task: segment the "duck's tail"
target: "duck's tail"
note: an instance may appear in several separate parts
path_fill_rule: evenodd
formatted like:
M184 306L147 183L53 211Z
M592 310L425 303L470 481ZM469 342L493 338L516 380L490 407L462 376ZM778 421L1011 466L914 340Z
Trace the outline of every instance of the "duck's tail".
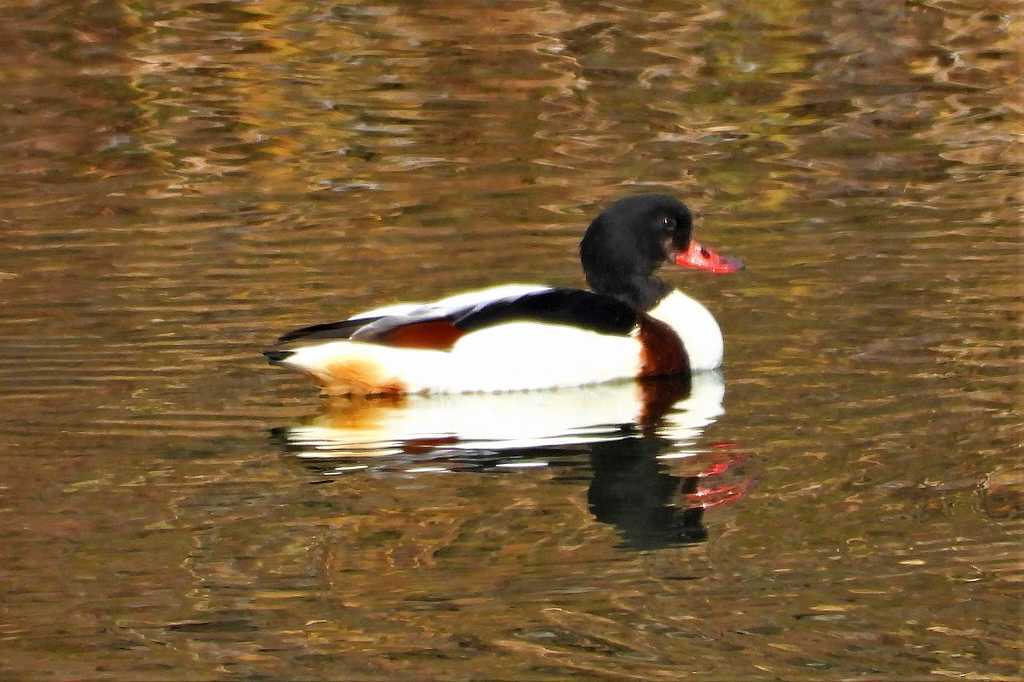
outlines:
M295 351L289 350L267 350L262 353L267 359L269 364L277 366L284 364L284 361L296 353Z
M288 367L308 375L321 385L324 393L332 395L369 395L414 393L443 386L443 379L452 373L450 353L442 351L391 347L372 344L344 341L333 341L285 350L275 348L263 352L271 365Z

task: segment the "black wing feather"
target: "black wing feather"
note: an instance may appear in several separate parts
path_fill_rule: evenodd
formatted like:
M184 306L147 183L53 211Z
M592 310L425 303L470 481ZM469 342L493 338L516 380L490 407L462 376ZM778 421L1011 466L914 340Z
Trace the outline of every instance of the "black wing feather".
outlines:
M411 315L381 317L354 331L351 336L352 340L367 341L383 340L394 330L405 325L434 321L447 321L465 333L508 322L525 321L572 326L608 335L628 335L638 323L637 312L627 304L614 298L583 290L563 288L543 290L471 305L452 310L442 310L426 307Z
M468 333L491 325L516 321L529 321L572 326L608 335L628 335L637 324L637 313L631 306L615 298L579 289L559 288L525 294L480 305L455 318L455 325Z
M351 319L335 322L318 324L300 328L286 333L278 339L277 343L286 343L298 340L336 339L348 339L359 329L380 319L379 317Z
M384 341L391 332L406 325L435 321L447 321L465 333L508 322L525 321L572 326L603 334L624 336L630 334L638 322L638 314L631 306L615 298L579 289L560 288L543 290L466 306L452 310L425 306L410 314L363 318L309 326L289 332L279 339L278 343L324 339L349 339L369 342Z

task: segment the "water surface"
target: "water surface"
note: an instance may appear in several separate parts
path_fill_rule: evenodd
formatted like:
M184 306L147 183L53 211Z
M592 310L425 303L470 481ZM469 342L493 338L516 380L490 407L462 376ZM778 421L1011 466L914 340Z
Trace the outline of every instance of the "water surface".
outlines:
M0 12L4 93L0 107L0 443L0 676L16 679L771 679L1020 679L1021 471L1020 12L1013 2L960 0L739 3L522 2L505 8L481 3L263 2L60 3L8 2ZM722 375L659 385L645 394L625 385L467 401L322 402L303 379L265 366L258 352L284 330L392 302L509 281L581 285L575 246L589 218L611 199L639 191L670 191L697 209L700 240L746 260L749 269L727 279L669 272L670 281L709 305L725 330L727 361Z

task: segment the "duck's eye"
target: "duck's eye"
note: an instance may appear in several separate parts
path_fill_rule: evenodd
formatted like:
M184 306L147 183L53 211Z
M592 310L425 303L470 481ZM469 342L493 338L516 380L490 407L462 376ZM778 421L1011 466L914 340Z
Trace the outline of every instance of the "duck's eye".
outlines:
M665 216L661 218L661 225L667 229L674 229L676 226L676 220L669 216Z

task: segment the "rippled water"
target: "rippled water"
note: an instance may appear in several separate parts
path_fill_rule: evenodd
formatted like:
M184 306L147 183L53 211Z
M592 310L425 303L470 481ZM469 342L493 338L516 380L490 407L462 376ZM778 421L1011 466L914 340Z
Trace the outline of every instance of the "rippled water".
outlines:
M488 3L92 2L18 1L0 7L0 127L0 443L0 676L15 679L680 679L1021 679L1021 293L1020 48L1024 26L1016 3L959 0L736 3ZM507 281L580 285L575 245L590 216L616 196L653 189L675 193L700 211L700 239L745 259L749 270L728 278L670 275L715 312L728 340L725 373L640 388L630 384L522 395L323 404L303 379L265 366L258 352L281 331L389 302Z

